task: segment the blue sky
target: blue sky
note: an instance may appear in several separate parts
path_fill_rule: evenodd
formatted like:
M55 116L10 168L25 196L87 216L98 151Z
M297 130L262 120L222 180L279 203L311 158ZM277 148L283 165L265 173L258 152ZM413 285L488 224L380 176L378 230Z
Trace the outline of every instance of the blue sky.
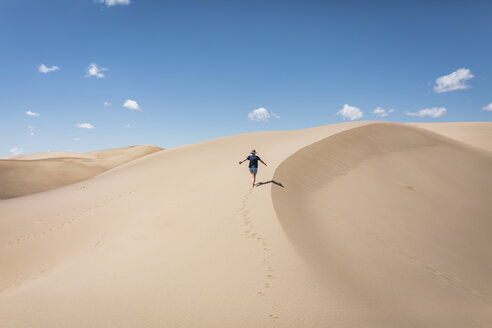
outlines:
M152 144L167 148L223 136L255 131L298 129L359 119L406 122L492 121L492 49L492 1L382 1L196 0L129 0L57 0L1 0L0 5L0 59L3 67L0 76L0 158L21 152L28 153L58 150L86 151L139 144Z

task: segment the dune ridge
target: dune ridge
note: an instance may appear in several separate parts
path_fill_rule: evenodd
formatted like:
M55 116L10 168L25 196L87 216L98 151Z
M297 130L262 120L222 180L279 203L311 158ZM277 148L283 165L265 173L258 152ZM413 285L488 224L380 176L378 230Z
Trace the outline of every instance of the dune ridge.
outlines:
M349 122L301 130L252 133L221 138L154 153L83 181L40 193L0 201L0 326L5 327L313 327L487 327L490 322L491 274L488 236L490 232L491 161L487 152L423 129L402 124L370 122ZM268 166L260 166L258 178L259 186L251 190L247 168L237 164L254 147Z

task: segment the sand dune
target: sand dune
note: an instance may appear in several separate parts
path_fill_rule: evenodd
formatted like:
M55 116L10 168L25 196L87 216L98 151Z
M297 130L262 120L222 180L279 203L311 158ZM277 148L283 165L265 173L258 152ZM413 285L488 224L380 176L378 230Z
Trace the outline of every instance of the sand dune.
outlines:
M492 325L490 297L492 293L491 241L492 225L492 155L483 154L454 141L426 131L394 124L374 124L349 130L311 145L295 153L280 165L274 176L275 180L283 181L289 188L271 190L275 208L282 226L293 242L320 272L321 278L325 280L327 293L338 296L352 306L352 318L360 327L369 322L371 326L413 327L430 326L461 327Z
M351 122L303 130L254 133L222 138L154 153L87 180L41 193L0 201L0 327L413 327L488 327L492 321L492 258L490 254L492 226L492 156L456 136L452 139L417 127L393 123ZM247 168L236 163L255 147L269 167L260 167L260 186L250 189Z
M40 153L29 155L20 155L9 157L4 159L0 159L0 200L22 196L52 189L71 184L87 179L120 165L163 149L155 146L133 146L127 147L82 153L78 152L54 152Z

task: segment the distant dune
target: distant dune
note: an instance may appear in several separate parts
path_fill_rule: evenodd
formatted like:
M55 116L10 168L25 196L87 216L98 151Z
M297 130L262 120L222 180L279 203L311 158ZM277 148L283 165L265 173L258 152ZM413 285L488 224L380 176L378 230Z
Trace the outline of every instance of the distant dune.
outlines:
M492 318L492 151L490 134L492 123L406 124L375 122L349 122L302 130L252 133L221 138L157 152L82 181L40 193L0 201L0 327L392 327L491 327ZM251 189L247 163L238 164L254 147L268 166L260 166L257 187ZM25 161L8 161L10 167ZM48 185L51 178L36 183ZM48 169L60 164L46 165Z
M159 147L143 145L145 146L135 146L82 153L80 152L52 152L40 153L29 155L19 155L6 158L0 160L0 200L27 195L56 188L81 181L92 177L120 165L157 151L163 150Z
M485 150L492 151L492 122L454 122L452 123L411 123L410 125L421 127L448 137L474 146Z

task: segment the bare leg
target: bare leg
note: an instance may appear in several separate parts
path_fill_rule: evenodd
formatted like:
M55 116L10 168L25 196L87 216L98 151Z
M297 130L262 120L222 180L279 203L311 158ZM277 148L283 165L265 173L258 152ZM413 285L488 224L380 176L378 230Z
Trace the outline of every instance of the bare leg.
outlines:
M254 188L256 177L256 173L252 173L252 185Z

